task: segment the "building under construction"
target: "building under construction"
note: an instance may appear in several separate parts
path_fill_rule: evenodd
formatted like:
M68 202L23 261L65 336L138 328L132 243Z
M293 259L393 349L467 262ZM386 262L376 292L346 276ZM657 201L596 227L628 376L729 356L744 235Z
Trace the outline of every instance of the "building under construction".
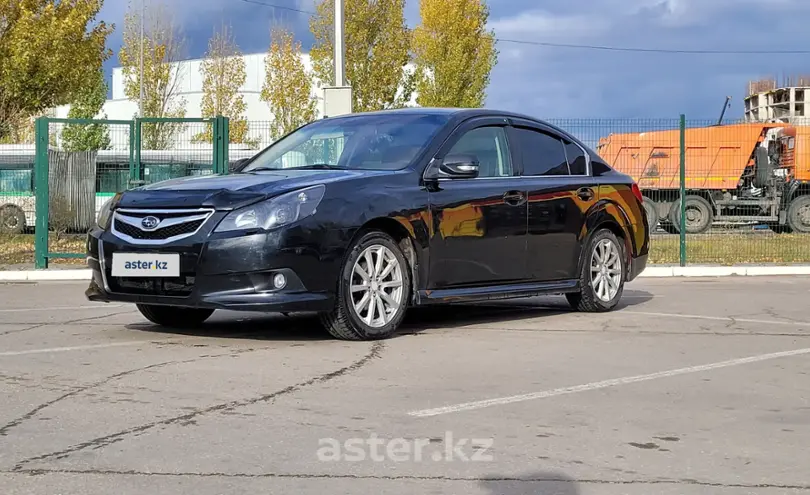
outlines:
M744 101L746 122L783 122L798 125L810 125L810 76L793 76L783 78L781 83L774 79L766 79L749 82L747 95Z

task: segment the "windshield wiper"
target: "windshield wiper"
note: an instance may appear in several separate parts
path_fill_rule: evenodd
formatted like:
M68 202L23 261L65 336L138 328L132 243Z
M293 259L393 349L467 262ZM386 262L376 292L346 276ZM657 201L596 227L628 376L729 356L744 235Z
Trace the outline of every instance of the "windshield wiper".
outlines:
M322 163L323 164L315 164L292 167L281 168L271 167L257 167L249 170L244 173L247 173L262 171L270 171L281 172L291 170L346 170L346 168L341 166Z
M322 163L320 164L315 164L293 167L286 168L282 170L296 170L294 169L303 170L309 169L312 170L345 170L346 168L341 166Z

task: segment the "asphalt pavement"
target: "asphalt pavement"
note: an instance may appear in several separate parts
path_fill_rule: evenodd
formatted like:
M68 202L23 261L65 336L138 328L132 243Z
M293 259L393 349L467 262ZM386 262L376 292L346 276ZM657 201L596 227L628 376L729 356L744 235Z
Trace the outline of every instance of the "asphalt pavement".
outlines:
M330 339L312 317L218 312L202 329L174 332L148 324L131 305L90 303L83 298L86 283L28 283L0 285L0 494L139 494L148 493L435 494L763 494L810 493L810 350L809 277L730 277L713 279L641 279L627 285L622 308L606 315L572 313L559 296L411 311L399 337L380 342L349 343Z

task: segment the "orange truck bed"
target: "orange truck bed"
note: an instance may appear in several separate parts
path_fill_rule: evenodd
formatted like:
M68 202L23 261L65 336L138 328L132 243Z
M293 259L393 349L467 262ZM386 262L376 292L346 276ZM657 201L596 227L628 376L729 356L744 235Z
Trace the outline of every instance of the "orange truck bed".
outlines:
M690 189L736 189L742 173L751 160L755 145L760 142L765 128L786 126L778 123L771 124L758 123L754 124L739 124L687 129L685 133L686 153L685 188ZM633 177L641 189L652 190L679 189L680 185L680 130L675 130L620 134L613 134L600 139L597 151L612 167Z

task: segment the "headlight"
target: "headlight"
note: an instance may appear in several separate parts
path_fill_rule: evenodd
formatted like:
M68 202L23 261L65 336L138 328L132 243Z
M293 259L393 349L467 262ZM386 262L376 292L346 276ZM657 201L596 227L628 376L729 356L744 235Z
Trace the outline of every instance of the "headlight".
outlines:
M315 213L316 209L325 194L325 185L319 185L283 194L270 199L229 213L216 228L214 232L225 232L242 230L261 229L268 230L295 222Z
M116 194L116 195L105 202L100 209L98 215L97 220L97 224L100 229L106 230L109 228L112 215L112 207L118 198L120 194Z

